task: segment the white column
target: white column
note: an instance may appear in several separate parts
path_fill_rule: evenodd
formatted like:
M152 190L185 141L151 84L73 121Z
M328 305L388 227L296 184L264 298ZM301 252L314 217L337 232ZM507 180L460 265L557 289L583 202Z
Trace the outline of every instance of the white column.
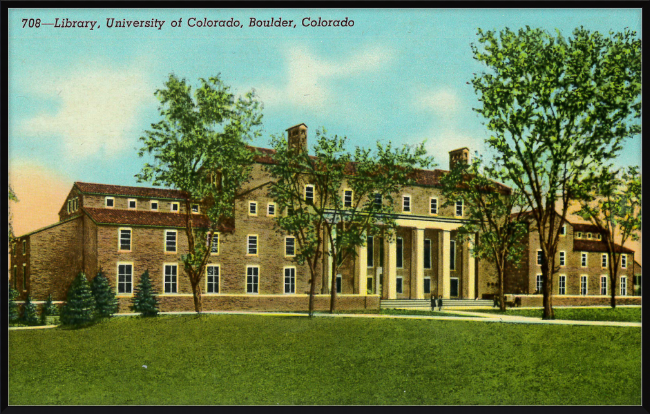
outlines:
M412 246L415 252L415 260L412 265L416 271L411 273L415 275L415 299L424 299L424 234L424 229L416 228L413 232Z
M475 259L470 251L473 247L473 240L469 240L464 244L464 248L463 255L464 261L463 266L466 270L466 281L467 285L468 299L475 299L476 294L475 289Z
M438 294L442 294L443 299L450 299L450 230L440 230L439 233L438 265Z
M366 296L367 294L367 246L358 246L357 266L358 284L358 289L359 295Z
M397 257L396 248L396 239L394 236L391 241L388 242L388 256L387 265L388 277L387 279L388 299L396 299L396 255Z

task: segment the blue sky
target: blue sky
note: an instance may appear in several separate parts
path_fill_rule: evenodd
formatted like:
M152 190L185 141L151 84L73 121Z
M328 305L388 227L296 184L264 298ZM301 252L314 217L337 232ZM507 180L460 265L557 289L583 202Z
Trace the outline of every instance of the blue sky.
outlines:
M577 25L604 32L634 29L641 37L641 9L593 9L445 9L295 10L177 9L147 10L93 9L11 9L9 13L9 173L38 166L68 182L83 181L137 186L134 176L144 163L136 154L142 132L159 119L154 92L172 72L195 83L198 78L220 74L238 95L254 88L265 105L263 137L253 145L268 147L270 134L282 133L287 127L303 122L308 125L310 138L321 125L333 133L347 136L351 145L374 146L375 141L412 144L427 140L427 148L441 168L447 168L448 151L462 146L481 151L488 132L472 109L479 104L471 86L466 83L482 67L472 59L470 43L476 41L476 28L490 29L517 28L527 25L552 30L559 28L567 37ZM59 19L98 20L99 29L42 27L23 28L22 18L40 18L44 24ZM243 28L191 28L186 25L189 18L240 19ZM162 30L147 28L107 28L108 17L132 20L166 20ZM619 161L619 165L641 165L641 136L628 141ZM346 28L301 27L304 17L354 20L354 26ZM261 19L280 18L298 23L296 28L248 28L250 17ZM184 19L180 27L171 27L171 20Z

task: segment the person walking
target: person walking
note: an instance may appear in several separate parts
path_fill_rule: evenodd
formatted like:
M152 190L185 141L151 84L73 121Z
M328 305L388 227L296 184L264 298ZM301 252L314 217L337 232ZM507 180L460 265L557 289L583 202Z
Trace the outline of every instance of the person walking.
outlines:
M432 294L430 298L431 302L431 310L434 311L437 306L437 298Z
M437 310L441 311L442 306L443 302L441 294L438 299L438 305L439 309Z

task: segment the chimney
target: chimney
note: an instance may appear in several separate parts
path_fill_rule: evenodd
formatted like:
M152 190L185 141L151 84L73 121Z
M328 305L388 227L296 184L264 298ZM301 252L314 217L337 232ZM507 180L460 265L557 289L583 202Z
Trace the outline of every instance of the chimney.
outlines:
M463 147L449 152L449 170L452 170L456 163L462 163L467 164L470 162L469 153L469 148Z
M300 152L307 152L307 126L303 123L296 125L291 127L286 130L288 135L287 136L288 145L289 149L293 149Z

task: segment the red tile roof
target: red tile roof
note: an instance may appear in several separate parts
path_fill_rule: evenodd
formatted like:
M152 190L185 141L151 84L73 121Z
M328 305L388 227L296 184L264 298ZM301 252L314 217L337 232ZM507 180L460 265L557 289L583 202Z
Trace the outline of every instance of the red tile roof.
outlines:
M186 225L186 218L185 214L133 210L81 207L95 223L102 224L111 224L164 227L177 227L184 228ZM206 228L210 225L207 216L195 214L197 215L193 215L193 228ZM225 231L229 232L234 230L234 221L221 226L220 231Z
M596 252L607 253L607 245L605 241L579 240L574 240L574 251ZM615 244L615 252L620 253L626 253L631 254L635 252L628 248Z
M139 187L115 185L93 183L75 182L75 184L82 193L119 195L128 196L154 198L160 198L184 200L186 197L187 193L183 191L170 189L146 187Z

